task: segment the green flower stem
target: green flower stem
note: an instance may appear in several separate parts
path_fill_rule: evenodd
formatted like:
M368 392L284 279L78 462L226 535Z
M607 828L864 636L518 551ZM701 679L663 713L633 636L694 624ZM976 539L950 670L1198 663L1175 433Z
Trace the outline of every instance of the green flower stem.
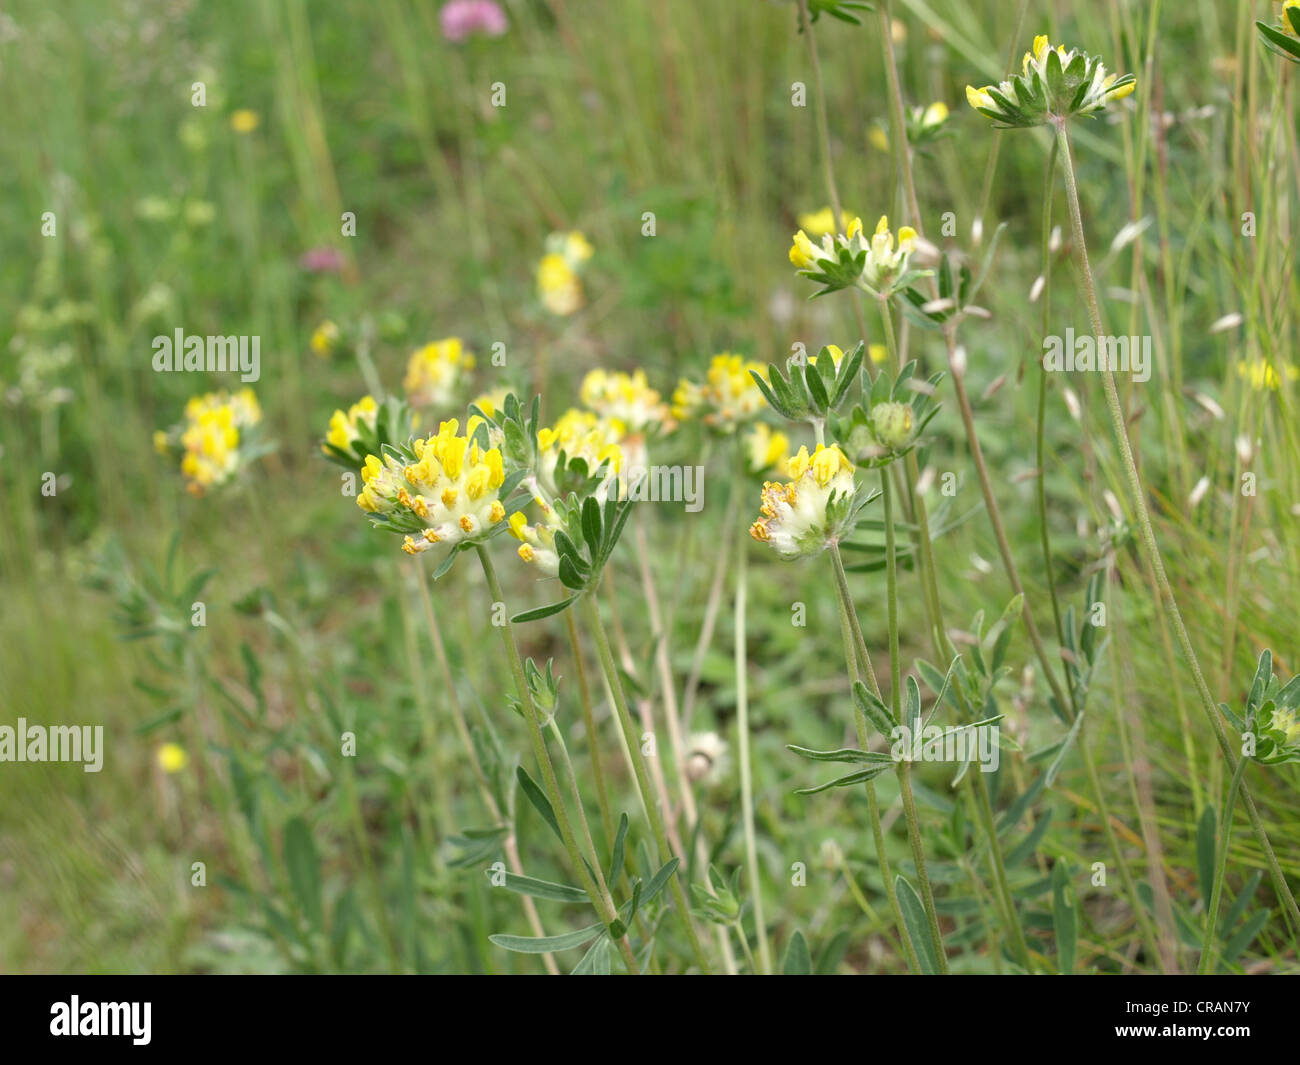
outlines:
M916 487L920 477L915 448L905 456L903 468L907 487L912 506L912 520L917 527L914 542L920 561L919 571L931 630L931 639L937 655L950 661L952 656L944 628L937 573L933 557L933 546L925 503ZM881 320L892 371L896 377L902 368L901 354L896 337L888 298L879 300Z
M593 589L579 596L584 619L596 645L598 658L616 710L625 746L632 764L640 796L656 842L660 861L666 863L673 857L661 812L655 801L648 770L637 739L636 730L600 614ZM692 920L680 870L670 879L670 889L697 964L706 975L711 970Z
M839 231L843 233L846 229L842 206L834 174L825 93L815 35L808 11L807 0L797 0L798 4L801 30L807 43L812 74L815 113L825 181L830 202ZM852 300L853 311L859 334L866 344L867 336L865 318L859 301L855 293Z
M1048 372L1044 360L1039 358L1040 366L1036 419L1036 444L1037 496L1040 524L1040 540L1043 552L1046 577L1058 641L1064 647L1064 630L1054 575L1047 507L1045 458L1045 420ZM1054 144L1051 151L1046 172L1043 205L1041 249L1041 275L1043 286L1038 298L1042 306L1041 333L1044 337L1048 335L1050 311L1051 269L1050 237L1051 231L1051 200L1058 150Z
M670 628L665 623L654 582L650 561L651 555L645 522L645 510L639 510L633 522L636 552L639 563L639 572L649 625L655 647L655 666L659 675L665 723L668 731L674 771L682 814L685 819L687 838L694 830L698 815L691 781L686 772L685 738L679 714L676 696L676 685L671 666L669 640Z
M1163 611L1172 622L1178 641L1193 675L1197 691L1227 765L1236 771L1236 756L1202 671L1171 586L1155 536L1145 498L1145 492L1135 462L1113 372L1109 370L1102 375L1107 403L1124 468L1130 497L1138 518L1142 544L1156 577ZM1057 141L1065 175L1075 251L1093 330L1096 336L1105 335L1087 252L1076 179L1065 122L1056 125ZM1249 790L1242 782L1241 792L1254 832L1264 854L1276 889L1290 918L1293 930L1300 929L1300 911L1279 864Z
M615 829L604 770L599 747L599 739L596 727L592 699L583 663L581 646L572 611L564 611L566 628L575 669L589 753L603 828L607 839L612 845L615 835Z
M1088 747L1085 721L1076 742L1082 758L1089 787L1097 807L1108 846L1115 858L1130 906L1138 923L1147 950L1153 958L1160 959L1162 969L1170 972L1172 959L1150 919L1139 895L1128 863L1116 837L1092 753ZM1040 358L1040 366L1036 421L1036 440L1037 496L1044 567L1058 645L1065 646L1065 633L1054 574L1047 506L1045 456L1045 420L1048 370ZM1041 334L1046 337L1049 328L1051 267L1050 248L1052 190L1060 148L1054 141L1046 168L1040 253L1043 288L1039 296L1042 308ZM1069 711L1072 718L1079 713L1074 691L1071 686Z
M870 680L869 687L879 697L880 690L864 646L854 640L854 621L856 617L848 587L838 544L832 544L829 549L835 573L842 642L851 685L855 685L861 678L862 669L866 670ZM919 961L907 932L887 855L874 782L869 780L865 784L873 838L879 867L897 932L908 966L913 973L920 973ZM854 705L854 720L859 748L866 751L869 746L869 737L863 713Z
M913 519L918 528L917 544L923 587L933 630L934 647L949 662L955 654L944 627L937 572L933 556L933 544L924 502L914 488L920 476L915 452L907 454L905 467L913 497ZM901 91L891 37L887 2L881 4L881 30L894 137L899 149L903 185L914 228L923 233L923 224L916 192L909 149L904 140L905 119ZM1006 876L1001 841L996 831L986 782L980 776L974 786L980 799L981 823L992 854L997 893L1002 902L1003 919L1020 962L1028 971L1030 962L1025 937ZM989 485L974 429L973 418L962 380L953 373L970 447L984 487ZM887 345L895 374L901 369L902 356L896 341L888 304L882 301L881 307ZM1005 542L991 489L984 494L1001 545ZM986 171L985 194L980 210L981 224L994 169L997 149L996 143ZM955 334L952 327L944 330L950 366L955 348ZM1026 599L1024 611L1027 630L1036 636ZM1026 3L1021 2L1017 26L1023 21ZM1050 666L1043 664L1051 680ZM1008 62L1014 64L1014 50ZM1019 583L1013 572L1013 585ZM1009 560L1009 550L1002 555ZM1035 646L1041 651L1041 640Z
M507 619L500 629L518 696L524 710L534 754L542 775L548 798L554 810L562 839L571 864L591 902L604 923L609 927L619 918L611 897L601 891L581 855L542 731L542 720L532 699L512 625ZM475 546L493 602L504 602L503 593L487 545L480 543ZM615 941L630 973L639 975L640 970L625 935Z
M887 605L891 686L891 705L895 721L901 721L901 658L899 642L896 549L892 487L888 465L879 470L883 497L886 542ZM925 856L911 784L911 760L905 757L895 764L913 857L921 890L923 904L941 974L949 971L926 865Z
M1232 821L1238 793L1250 758L1242 757L1239 761L1231 781L1225 801L1220 828L1223 837L1217 853L1214 877L1207 919L1205 938L1197 970L1197 975L1206 975L1213 969L1218 957L1218 918L1221 905L1223 885L1232 832Z
M736 575L736 588L734 604L734 654L739 762L741 782L742 824L756 935L758 944L759 972L765 975L772 973L772 956L763 914L762 887L757 851L754 813L753 782L747 686L746 615L747 571L747 530L738 522L738 531L735 563ZM743 448L737 449L739 474L743 476Z
M507 825L508 831L503 847L511 873L520 876L524 875L512 819L504 817L480 760L466 721L449 661L433 607L425 575L417 561L415 576L433 648L442 676L455 729L469 760L482 801L490 816L496 823ZM521 896L526 918L534 935L540 938L546 935L533 899L527 895ZM559 975L560 971L553 954L547 953L541 956L550 975Z

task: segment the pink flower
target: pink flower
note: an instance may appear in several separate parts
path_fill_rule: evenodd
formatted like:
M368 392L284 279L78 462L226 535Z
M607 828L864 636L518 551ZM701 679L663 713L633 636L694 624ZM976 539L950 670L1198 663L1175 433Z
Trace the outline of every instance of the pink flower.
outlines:
M441 27L445 38L453 42L460 42L476 32L493 37L504 35L509 27L504 10L494 0L452 0L440 10Z
M344 265L344 257L337 249L325 246L310 249L302 254L298 261L300 268L306 271L316 273L336 273L341 271Z

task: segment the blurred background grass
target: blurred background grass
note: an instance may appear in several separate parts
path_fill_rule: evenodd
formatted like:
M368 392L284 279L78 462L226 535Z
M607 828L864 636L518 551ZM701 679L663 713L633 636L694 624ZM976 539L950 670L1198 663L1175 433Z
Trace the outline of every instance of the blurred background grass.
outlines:
M561 413L586 369L644 367L664 393L722 349L779 362L796 344L852 343L856 329L845 302L808 302L784 255L797 215L826 204L812 107L792 107L792 85L811 79L791 2L516 0L504 38L445 42L435 2L19 2L0 15L0 233L0 500L0 720L103 723L108 757L98 776L68 765L0 767L0 964L7 971L271 970L293 968L500 970L529 965L486 944L488 932L523 930L517 902L456 863L452 835L485 822L446 728L405 561L363 522L316 451L330 412L365 391L356 362L312 354L307 339L321 320L381 323L373 361L391 389L416 343L457 334L482 355L505 343L505 372L481 362L473 394L507 381L525 387L546 350L545 410ZM1000 76L1008 51L1044 31L1140 75L1135 108L1078 132L1083 205L1113 320L1156 338L1156 375L1133 399L1167 557L1217 697L1239 704L1261 648L1271 646L1285 676L1295 667L1299 476L1293 382L1253 390L1242 360L1296 361L1294 87L1248 29L1271 5L1032 2L1018 42L1015 3L893 4L899 62L909 104L948 103L953 134L916 161L925 232L936 242L948 210L966 247L993 138L962 92ZM886 938L817 855L835 839L882 912L860 795L791 796L810 777L783 745L836 746L847 721L832 601L820 574L753 555L750 630L760 834L769 914L782 945L798 927L818 946L846 932L845 970L898 966ZM1195 823L1221 772L1131 547L1123 548L1113 584L1115 686L1094 692L1093 728L1120 834L1140 866L1144 847L1129 763L1149 764L1167 877L1189 913L1196 905ZM1032 597L1043 601L1031 447L1039 312L1026 298L1037 272L1044 142L1021 132L1004 136L987 225L1009 223L985 298L993 318L964 331L980 432ZM152 372L150 338L175 330L261 336L262 378L255 386L278 450L253 469L246 489L195 501L150 442L193 394L234 380ZM818 22L838 186L851 213L896 215L890 159L869 137L887 114L876 17L860 27ZM1053 389L1047 477L1062 594L1074 602L1103 553L1107 486L1123 499L1094 382L1073 381L1086 410L1075 422ZM961 484L939 562L950 624L1009 599L952 410L935 421L926 463ZM435 589L460 675L516 755L525 743L507 714L478 580L465 569ZM685 674L712 572L708 531L691 566L675 554L680 516L654 509L649 542L661 592L676 595L673 662ZM172 639L125 642L112 597L87 586L93 571L133 583L168 567L173 571L147 599L148 615L188 619L185 579L209 566L207 627ZM1033 818L1053 817L1024 860L1031 882L1051 859L1105 860L1096 818L1072 763ZM560 328L537 307L533 270L547 232L574 227L594 244L584 312ZM280 836L291 816L310 823L337 937L296 944ZM1129 914L1101 890L1086 900L1081 965L1109 969L1141 964ZM1297 873L1296 773L1290 768L1256 777L1257 794L1284 866ZM729 613L725 609L705 669L697 726L732 731ZM723 867L741 861L733 786L709 792L705 821ZM531 809L519 811L526 864L535 876L563 878ZM1031 751L1060 733L1036 694L1011 709ZM884 647L880 576L855 581L872 650ZM1062 257L1053 296L1057 332L1086 326ZM1272 968L1288 957L1283 931L1267 925L1243 962ZM926 768L920 798L936 824L953 803L943 773ZM904 582L907 658L925 652L920 596ZM166 777L153 764L156 744L173 738L191 750L189 770ZM322 245L343 253L340 274L304 271L298 257ZM533 656L564 658L562 643L542 624L524 632ZM1261 864L1252 838L1236 840L1230 884ZM1153 220L1138 249L1103 250L1135 218ZM340 730L355 730L363 757L352 774L335 755ZM942 343L914 332L912 355L939 367ZM512 611L546 598L515 571ZM1257 211L1269 244L1240 237L1242 212ZM630 607L622 618L649 663L644 619ZM1004 801L1029 778L1016 764L999 774ZM1233 491L1243 468L1258 473L1257 498ZM1246 325L1211 335L1208 325L1237 311ZM806 889L789 886L795 861L814 867ZM237 108L260 116L251 133L230 127ZM190 887L191 861L207 862L209 887ZM1270 110L1281 93L1282 135L1268 140ZM808 603L808 628L789 625L792 601ZM1185 502L1203 475L1213 488L1196 509ZM706 496L705 530L719 521L721 498ZM629 542L617 562L630 586L635 559ZM1157 62L1143 70L1153 8ZM197 661L226 691L193 683ZM340 237L341 213L356 214L356 238ZM42 236L42 213L55 212L57 236ZM1016 636L1016 679L1030 649Z

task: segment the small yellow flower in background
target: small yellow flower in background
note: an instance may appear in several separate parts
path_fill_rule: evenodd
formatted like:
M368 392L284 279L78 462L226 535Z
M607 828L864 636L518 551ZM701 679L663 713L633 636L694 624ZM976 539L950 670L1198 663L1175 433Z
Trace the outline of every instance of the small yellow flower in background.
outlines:
M310 339L311 350L318 356L325 357L333 353L340 338L340 328L331 320L325 320L320 323L313 332Z
M838 345L827 345L826 349L831 356L834 367L838 369L844 358L844 352ZM815 355L808 356L808 361L811 365L816 366L819 357Z
M324 443L344 451L348 450L352 442L360 438L361 434L358 427L364 425L373 429L378 412L378 405L372 396L366 395L346 412L338 408L332 415ZM324 444L321 449L326 450Z
M503 409L506 395L511 391L505 385L489 390L473 400L471 405L476 406L489 416L494 416L498 410Z
M575 459L581 459L589 478L604 466L605 472L593 489L589 484L586 493L602 504L614 491L621 497L626 486L627 462L623 442L627 437L625 425L617 419L604 417L594 412L571 408L551 427L538 429L539 464L535 477L523 482L533 492L533 501L541 511L544 521L529 526L522 511L511 514L508 531L520 542L518 556L547 576L557 576L560 558L554 546L556 531L568 531L565 521L548 499L558 497L561 489L559 460L562 452L567 466Z
M250 109L239 109L230 114L230 125L232 130L240 134L247 134L256 130L260 125L261 118L257 112Z
M936 101L927 107L922 114L921 121L923 128L932 128L943 124L948 119L950 112L946 104L941 101Z
M160 769L169 774L173 774L183 771L189 763L189 757L185 750L177 744L168 742L159 746L156 753L156 762Z
M838 539L852 522L856 489L853 466L837 446L826 447L819 444L811 456L804 446L788 463L789 483L766 482L762 491L761 517L749 527L752 538L770 546L782 557L790 559L818 554L831 542Z
M759 363L728 351L713 357L703 382L697 383L682 379L674 392L672 404L672 415L679 419L696 416L703 424L727 433L733 432L740 424L752 420L766 406L766 400L750 373L756 371L766 380L767 368Z
M415 406L427 406L444 409L453 405L455 398L455 390L463 374L474 368L475 357L465 348L459 338L453 337L427 344L416 350L409 359L404 379L404 388L409 402Z
M1102 110L1110 103L1132 94L1137 87L1133 75L1108 74L1100 59L1059 45L1053 48L1045 34L1034 38L1032 50L1024 55L1021 74L998 84L981 87L966 86L967 103L1003 128L1026 128L1045 124L1050 120L1094 113Z
M762 475L770 471L786 477L790 443L785 433L778 430L774 431L766 423L759 421L745 435L747 466L752 474Z
M156 452L161 455L166 455L169 449L169 441L167 432L163 430L155 430L153 434L153 445Z
M867 350L870 361L874 364L880 365L888 361L888 350L886 345L877 343L869 344Z
M507 516L498 492L505 480L501 450L479 446L477 430L486 423L477 416L469 417L464 435L459 435L459 422L455 419L442 422L436 435L414 441L411 448L415 461L405 462L393 456L368 456L362 471L364 487L357 499L358 506L372 515L372 521L379 526L405 535L402 550L414 555L438 544L453 545L481 540Z
M579 394L584 405L604 417L614 419L624 424L630 434L638 434L650 427L663 425L669 417L669 407L661 401L660 393L649 386L645 371L637 370L632 373L594 369L584 377Z
M602 465L608 461L609 472L598 496L603 500L610 480L625 472L626 463L622 442L628 435L626 425L616 419L603 417L593 412L571 408L564 413L553 426L538 429L538 442L540 467L538 472L545 487L553 494L557 491L556 473L560 452L569 460L581 457L591 475Z
M1277 391L1283 381L1293 382L1300 378L1300 372L1294 364L1286 363L1277 366L1261 357L1256 357L1249 360L1242 360L1237 363L1238 375L1249 382L1250 386L1257 391Z
M558 316L568 316L580 309L584 301L583 290L579 274L584 264L593 256L593 248L580 231L565 233L552 233L546 238L545 253L539 263L537 273L538 292L543 305L547 311Z
M797 220L802 230L815 237L819 237L837 232L839 228L839 223L831 206L825 206L817 211L800 214ZM852 213L846 210L843 215L845 219L853 217Z
M187 481L187 491L201 497L208 489L228 482L248 460L249 456L243 434L261 422L262 415L256 396L250 388L244 388L232 396L224 391L212 392L191 398L186 405L183 424L170 433L154 434L155 449L177 438L183 451L181 470Z
M917 106L909 109L905 116L905 126L904 130L908 143L915 148L923 148L941 136L950 113L946 104L941 101L936 101L925 107ZM869 144L883 152L888 152L890 148L889 135L886 123L882 120L872 127L868 133Z

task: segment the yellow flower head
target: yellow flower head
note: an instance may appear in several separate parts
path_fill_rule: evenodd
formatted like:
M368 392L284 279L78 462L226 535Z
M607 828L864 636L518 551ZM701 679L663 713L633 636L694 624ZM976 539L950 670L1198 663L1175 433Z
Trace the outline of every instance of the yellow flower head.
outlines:
M672 414L679 419L696 417L705 424L726 433L733 432L737 426L754 418L765 406L765 398L751 375L751 371L757 372L766 380L766 366L728 351L713 357L703 382L697 383L682 379L674 392Z
M977 88L967 85L966 94L969 105L991 118L1001 127L1034 127L1052 120L1093 113L1103 109L1112 101L1121 99L1136 91L1136 80L1130 75L1108 74L1100 59L1060 45L1053 47L1045 34L1034 38L1032 49L1024 54L1021 74L998 84Z
M772 471L781 476L788 474L789 440L784 432L772 430L765 422L758 421L746 434L745 439L747 462L750 472L759 475Z
M791 480L787 483L768 482L764 484L761 499L761 517L750 526L750 534L755 540L770 545L782 558L795 558L816 554L841 536L852 520L855 489L854 468L837 446L827 447L819 444L811 455L804 446L788 461L787 468Z
M593 248L580 232L574 231L567 233L551 233L546 240L546 251L538 265L537 276L538 293L544 307L549 312L558 316L568 316L580 309L584 299L579 273L583 266L593 255Z
M231 129L240 134L247 134L253 132L259 127L261 119L258 113L250 109L240 109L233 112L230 116L230 123Z
M373 429L378 413L378 405L372 396L367 395L350 407L346 413L339 408L332 415L324 443L333 446L343 451L349 450L350 445L361 436L359 425ZM322 450L327 450L323 444Z
M191 398L186 404L184 422L177 432L183 452L181 470L187 481L187 488L193 495L200 496L210 488L227 482L243 465L247 455L241 450L241 432L250 429L261 421L261 410L255 395L248 387L232 395L223 391L209 393ZM155 447L159 439L155 433Z
M317 356L324 357L333 353L340 337L339 327L332 320L325 320L318 325L311 335L310 342L311 349Z
M804 213L798 216L798 223L801 229L812 236L819 238L825 235L837 233L839 229L839 222L831 206L825 206L817 211ZM851 212L845 212L845 219L852 217Z
M582 459L589 474L594 474L603 464L608 463L608 472L597 494L603 501L612 482L625 473L627 464L622 442L628 436L625 424L615 419L603 417L593 412L571 408L551 427L542 427L538 432L540 463L539 475L544 486L553 496L558 490L556 474L560 452L564 453L567 462L577 458Z
M467 421L465 435L459 435L459 422L455 419L442 422L436 435L412 443L413 461L403 461L393 456L368 456L362 471L363 489L357 499L358 507L376 516L394 531L406 532L402 550L414 555L436 545L481 541L507 514L498 493L504 481L503 459L498 448L482 449L474 436L483 419L473 416Z
M586 375L580 387L579 395L582 403L598 414L623 424L631 436L639 435L652 426L663 426L669 416L668 406L662 402L658 391L650 387L645 372L639 369L632 373L594 369Z
M187 752L177 744L168 742L159 746L156 753L156 761L160 769L169 774L174 774L182 771L187 767L189 760Z
M1249 360L1242 360L1237 363L1238 375L1249 383L1255 391L1277 391L1284 380L1288 382L1293 382L1300 378L1300 372L1295 365L1288 363L1277 365L1261 357L1255 357Z
M475 367L475 358L463 345L460 338L454 337L428 343L413 352L409 359L404 379L404 390L412 406L424 406L445 409L454 404L456 387L464 374Z

